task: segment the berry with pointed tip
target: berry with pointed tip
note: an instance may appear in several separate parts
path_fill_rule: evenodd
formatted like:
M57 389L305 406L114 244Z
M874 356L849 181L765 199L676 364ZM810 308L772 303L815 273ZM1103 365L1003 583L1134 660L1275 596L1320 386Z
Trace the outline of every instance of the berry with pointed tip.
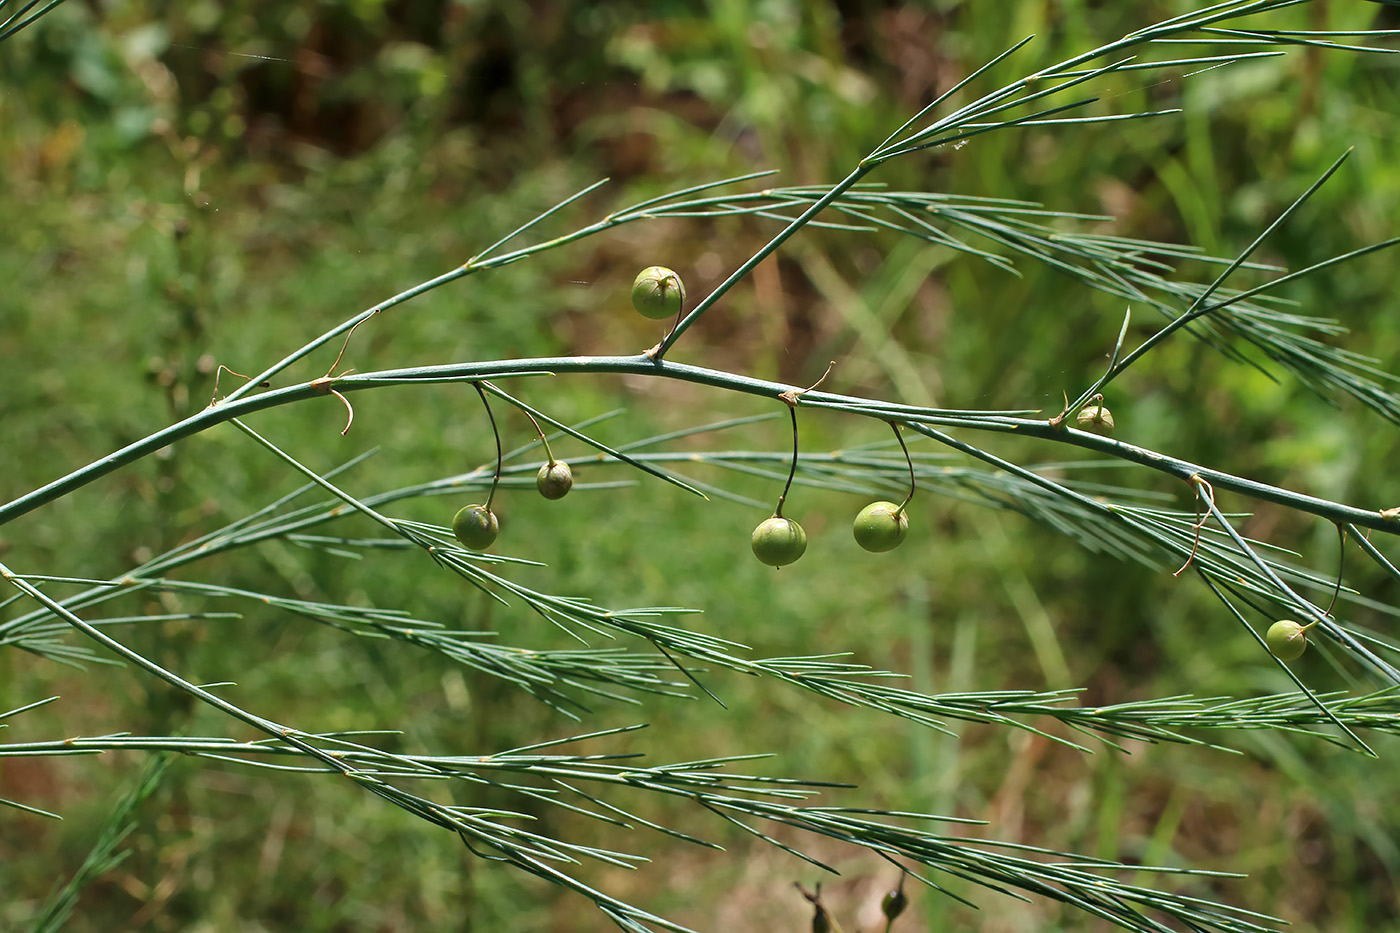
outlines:
M858 544L867 551L882 552L896 548L904 539L908 530L908 514L900 506L888 501L877 501L863 508L855 519L853 525L853 534Z
M1276 658L1285 661L1291 661L1300 657L1306 649L1307 645L1306 633L1303 626L1292 620L1279 620L1272 624L1266 633L1265 640L1269 650Z
M754 554L763 563L776 568L792 563L802 556L807 546L807 535L797 521L775 516L766 520L756 527L751 537L751 546Z
M685 289L677 272L662 266L651 266L641 271L634 281L631 292L632 305L640 313L651 320L664 320L678 315L685 299Z
M1113 415L1107 407L1100 404L1085 406L1077 415L1078 428L1107 437L1113 433L1115 426Z
M887 892L882 899L881 908L883 914L891 923L906 909L908 902L908 898L901 887Z
M565 461L553 461L542 466L537 473L536 484L539 492L545 499L556 500L562 498L571 490L573 483L573 477L571 469Z
M466 548L480 551L489 548L497 538L499 530L499 523L496 515L486 505L474 504L463 507L455 516L453 522L453 532L458 541Z

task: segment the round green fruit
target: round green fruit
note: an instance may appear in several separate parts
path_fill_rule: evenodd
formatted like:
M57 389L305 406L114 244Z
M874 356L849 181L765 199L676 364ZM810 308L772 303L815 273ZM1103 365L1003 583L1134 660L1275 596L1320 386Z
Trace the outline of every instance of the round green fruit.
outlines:
M766 520L756 527L751 538L751 546L754 554L764 564L775 567L780 567L794 562L802 556L807 546L807 537L805 532L797 522L776 516Z
M891 922L903 913L908 903L908 898L901 887L888 891L882 899L881 908L883 915Z
M455 516L453 522L453 534L464 547L473 550L484 550L492 545L498 536L499 526L497 517L486 505L474 504L462 508Z
M1285 661L1295 660L1303 654L1307 646L1306 634L1302 625L1292 620L1280 620L1271 625L1266 634L1265 640L1269 650L1276 658Z
M631 298L634 308L645 317L654 320L664 320L678 315L685 299L685 290L679 275L670 269L660 266L651 266L641 271L634 281L631 292Z
M562 461L555 461L543 465L537 473L536 484L539 492L545 499L556 500L562 498L571 490L573 483L573 477L571 469L568 464Z
M1098 405L1090 405L1080 410L1077 416L1077 424L1080 429L1104 436L1112 435L1115 427L1113 415L1106 406Z
M894 503L886 501L877 501L863 508L855 519L853 525L853 534L858 544L867 551L882 552L895 548L902 542L907 534L909 523L907 513Z

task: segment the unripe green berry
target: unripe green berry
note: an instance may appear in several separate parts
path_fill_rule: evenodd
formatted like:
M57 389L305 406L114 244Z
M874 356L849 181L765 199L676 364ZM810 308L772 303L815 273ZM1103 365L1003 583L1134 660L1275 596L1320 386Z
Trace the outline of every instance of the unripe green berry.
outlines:
M651 266L641 271L634 281L631 292L631 298L634 308L645 317L654 320L664 320L678 315L685 299L685 290L680 278L673 270L660 266Z
M480 551L492 546L498 535L499 525L497 517L486 505L474 504L462 508L455 516L453 522L453 532L458 541L466 548Z
M536 480L537 488L541 495L547 499L554 500L560 499L571 490L573 483L572 471L568 464L562 461L553 461L542 466L538 472Z
M798 523L789 519L775 516L766 520L756 527L751 538L751 547L756 557L763 563L776 568L792 563L802 556L807 546L806 533Z
M863 508L855 519L853 525L853 534L858 544L867 551L882 552L896 548L904 539L908 530L908 515L900 506L888 501L877 501Z
M1077 416L1077 423L1080 429L1104 436L1112 435L1115 426L1113 415L1107 407L1100 404L1094 404L1081 409Z
M884 896L881 903L881 910L887 920L892 922L904 911L908 903L908 898L901 887L888 891Z
M1266 633L1265 640L1269 650L1276 658L1285 661L1295 660L1303 654L1307 646L1306 633L1303 626L1292 620L1279 620L1270 626Z

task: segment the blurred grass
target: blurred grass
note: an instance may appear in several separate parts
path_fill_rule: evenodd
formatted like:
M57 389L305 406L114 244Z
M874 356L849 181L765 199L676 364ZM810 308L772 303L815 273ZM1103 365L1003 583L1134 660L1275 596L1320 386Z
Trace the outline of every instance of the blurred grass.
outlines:
M549 227L554 232L659 191L765 166L781 169L778 184L832 181L927 98L1029 32L1040 36L1010 68L1032 68L1191 5L1017 2L989 18L956 1L837 13L794 2L663 3L649 21L624 4L448 4L429 17L384 4L190 5L170 11L136 0L103 8L67 4L5 45L0 61L0 215L0 395L8 453L0 494L9 499L206 404L218 362L249 373L357 310L454 265L537 211L605 174L615 182ZM889 556L864 555L847 538L854 498L799 490L790 508L814 539L804 561L775 574L749 560L745 540L758 512L696 500L642 476L631 489L579 490L560 504L507 493L500 550L548 562L522 580L613 605L677 604L705 609L688 623L777 656L845 649L930 691L1084 685L1088 701L1288 689L1278 673L1193 582L1088 557L1018 518L919 496L909 543ZM1261 734L1243 758L1170 747L1088 757L1015 733L963 727L957 740L744 678L709 676L725 703L646 699L645 709L601 705L586 729L646 721L653 727L608 750L644 749L652 761L774 750L773 772L860 783L859 803L989 818L988 836L1111 856L1250 873L1212 893L1322 930L1396 930L1400 813L1366 760L1316 743ZM1349 145L1354 160L1268 248L1268 259L1297 267L1393 233L1400 206L1400 108L1391 60L1305 52L1147 88L1123 78L1128 100L1184 105L1184 116L1124 126L992 134L957 151L895 162L878 179L894 186L1043 200L1053 208L1114 213L1113 231L1235 251ZM85 893L69 930L611 930L575 899L467 856L458 844L349 787L179 761L143 812L133 859ZM811 230L722 303L681 349L683 358L806 384L838 357L837 375L868 391L967 406L1050 408L1101 368L1123 309L1031 265L1016 279L971 260L884 237ZM404 728L403 746L481 753L582 730L506 687L399 645L351 639L293 618L251 613L241 620L124 632L130 643L254 709L310 729ZM669 263L702 295L772 232L757 221L635 226L432 293L357 332L347 363L358 368L647 347L657 333L625 310L625 286L640 265ZM1337 409L1179 341L1124 379L1109 399L1126 439L1247 475L1362 504L1395 502L1394 434L1349 404ZM232 430L216 430L5 527L0 552L18 569L102 576L262 504L293 481ZM464 471L490 458L490 434L474 397L457 389L362 392L348 438L333 401L260 415L256 426L322 469L379 446L346 481L362 493ZM634 874L596 870L598 882L701 929L805 929L804 906L789 885L814 870L709 820L641 809L731 847L725 855L640 839L655 863ZM62 825L15 814L0 820L0 928L17 928L79 863L138 761L106 758L0 761L0 795L64 813ZM564 637L531 614L490 607L474 593L396 558L359 562L273 545L199 571L228 584L377 604L499 631L507 644L564 646ZM230 726L124 669L75 672L12 651L0 657L0 708L59 693L63 701L15 720L7 741L120 731L226 732ZM599 433L615 443L764 407L687 387L591 378L522 383L521 397L567 422L625 406ZM1306 312L1338 315L1360 332L1348 345L1392 362L1400 337L1394 264L1377 256L1294 289ZM979 894L980 915L922 891L898 929L1099 930L1053 907ZM825 890L849 930L893 880L888 866L815 846L846 872ZM1297 547L1318 568L1335 561L1333 532L1263 507L1250 531ZM880 439L871 427L804 411L803 449L818 451ZM1277 18L1296 28L1362 26L1384 13L1368 3L1321 3ZM782 449L778 423L758 423L720 443ZM858 314L875 314L902 350L858 337ZM1060 454L996 438L997 453L1035 458ZM1356 581L1381 600L1396 595L1355 563ZM722 479L759 500L775 496L771 483ZM625 470L581 466L580 481L631 478ZM509 445L528 439L528 424L503 411ZM443 521L450 504L428 499L416 516ZM1357 609L1355 621L1393 631L1393 619ZM1327 679L1326 661L1310 655L1303 675Z

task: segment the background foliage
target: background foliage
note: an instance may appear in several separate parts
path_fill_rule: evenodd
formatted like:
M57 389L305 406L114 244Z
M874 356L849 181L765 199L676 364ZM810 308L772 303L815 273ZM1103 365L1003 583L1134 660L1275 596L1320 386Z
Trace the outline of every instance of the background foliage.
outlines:
M925 101L1026 34L1037 34L1017 67L1052 62L1191 3L1008 2L997 17L969 2L813 4L790 2L628 3L155 3L67 3L0 48L0 372L8 499L207 403L217 362L249 373L350 313L459 263L536 212L603 175L614 183L588 198L590 214L699 181L772 166L783 184L832 182ZM913 690L1086 687L1085 701L1285 691L1291 686L1197 583L1082 553L1028 521L926 493L915 500L913 540L889 556L821 546L778 576L749 559L745 536L761 514L643 481L629 488L580 490L560 506L507 494L501 510L506 531L547 564L533 582L623 605L701 605L707 629L771 656L854 649L860 662L910 673ZM727 710L684 699L649 703L644 746L657 761L779 749L782 772L859 783L869 804L985 818L994 837L1126 859L1250 873L1209 893L1322 930L1395 929L1400 806L1363 758L1319 743L1260 732L1240 758L1158 746L1090 757L1024 734L967 726L957 739L733 677L722 684ZM1294 268L1393 234L1400 211L1400 85L1394 60L1305 51L1163 84L1122 78L1121 94L1186 109L1182 116L1131 124L996 134L881 170L891 186L1039 200L1054 208L1115 214L1105 230L1236 252L1349 146L1354 158L1261 257ZM137 814L132 857L86 889L67 930L611 929L574 897L471 858L458 843L349 786L175 762ZM684 359L806 385L834 358L843 386L921 403L1049 410L1103 368L1122 305L1029 263L1019 279L929 243L811 229L688 334ZM496 683L401 645L354 639L279 614L123 632L131 645L308 728L405 728L404 748L502 749L578 727ZM348 364L365 369L458 359L637 350L659 336L626 308L626 286L641 265L668 263L703 295L772 234L762 220L728 220L632 226L439 291L360 336ZM1395 504L1394 434L1355 404L1336 408L1181 340L1143 362L1109 396L1125 439L1234 472L1356 504ZM0 552L23 565L94 577L112 574L292 488L279 466L227 428L204 434L5 527ZM477 402L458 386L360 394L348 437L331 402L268 412L258 426L275 437L310 437L319 470L378 447L354 475L364 489L404 485L486 463L494 452ZM138 779L140 760L114 753L99 758L2 760L0 795L65 814L62 824L10 812L0 822L0 927L22 926L84 859L114 803ZM728 855L658 842L653 866L599 882L700 929L803 929L808 909L789 887L811 867L687 813L664 815L729 847ZM551 626L395 564L277 546L217 568L222 583L307 598L393 599L412 612L508 633L513 644L566 645ZM0 708L59 693L63 700L16 720L6 740L79 734L219 731L210 713L133 672L103 676L0 651ZM627 406L600 434L618 442L695 422L771 411L764 403L677 385L578 376L529 386L525 398L567 421ZM1289 296L1360 331L1352 345L1391 364L1400 353L1394 261L1380 255L1299 285ZM1052 905L981 896L981 914L930 894L917 897L906 928L1095 929ZM826 886L827 903L866 929L889 866L816 846L845 872ZM1335 559L1334 529L1260 504L1247 532L1297 548L1314 567ZM1280 17L1302 29L1400 25L1393 9L1322 1ZM814 540L845 541L853 497L800 490L793 506ZM804 412L805 451L885 440L872 426ZM782 448L778 421L736 430L732 445ZM637 709L599 706L598 727L637 722ZM1059 454L999 438L990 448L1012 458ZM1355 583L1393 603L1395 587L1358 568ZM770 500L773 481L725 479L746 495ZM633 480L625 471L581 467L581 481ZM528 441L528 426L506 412L507 446ZM142 612L210 608L155 596ZM419 518L442 522L447 500L427 500ZM1384 630L1395 621L1361 609L1357 623ZM1155 487L1188 508L1187 490L1159 480Z

